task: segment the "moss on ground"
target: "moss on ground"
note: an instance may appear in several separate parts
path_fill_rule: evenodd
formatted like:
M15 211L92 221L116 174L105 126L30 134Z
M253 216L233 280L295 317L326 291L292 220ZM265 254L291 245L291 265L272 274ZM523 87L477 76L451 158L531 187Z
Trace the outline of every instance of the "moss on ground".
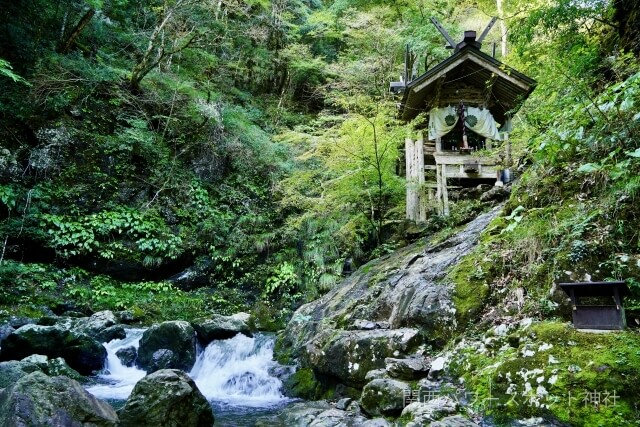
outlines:
M487 399L493 399L491 408L484 408L485 413L490 413L500 422L506 423L511 419L550 414L562 421L577 426L639 426L637 397L640 393L640 385L637 381L637 368L640 364L640 335L632 331L597 334L577 331L567 324L558 322L540 322L522 326L505 335L497 336L489 334L474 342L464 341L456 347L450 366L453 373L464 378L467 388L476 395L476 409L480 410Z

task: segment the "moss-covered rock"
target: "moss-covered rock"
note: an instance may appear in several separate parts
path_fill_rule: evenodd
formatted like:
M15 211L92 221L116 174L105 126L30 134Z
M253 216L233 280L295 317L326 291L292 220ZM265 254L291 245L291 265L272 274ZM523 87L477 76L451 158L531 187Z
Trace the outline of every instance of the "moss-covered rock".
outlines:
M27 425L35 427L64 426L115 427L118 422L118 417L110 405L97 399L85 391L77 381L61 376L51 378L41 372L37 371L21 378L13 385L0 391L0 425L7 426Z
M308 400L319 400L322 394L322 385L316 380L314 372L311 368L302 368L299 369L285 380L284 385L285 394L294 397L296 397Z
M411 390L409 384L401 381L389 379L376 379L366 384L362 391L361 401L362 409L368 414L372 416L379 416L383 415L388 416L399 415L405 406L405 397Z
M196 355L196 334L194 329L187 321L168 321L160 324L154 325L145 331L141 339L136 362L142 369L149 370L154 367L158 368L154 361L154 354L159 350L168 350L173 353L172 360L168 366L162 366L189 371L195 363Z
M457 345L452 353L448 365L449 373L464 378L466 386L476 395L475 404L479 405L487 399L494 399L493 414L503 420L550 414L560 420L577 426L610 425L622 426L633 425L636 398L640 393L635 366L640 366L640 337L634 332L617 332L596 334L577 331L566 323L552 322L522 322L520 327L502 335L489 334L477 341L464 341Z
M94 339L84 334L69 330L56 326L43 326L30 324L20 328L11 334L3 341L0 359L5 360L17 360L35 354L45 355L52 358L61 357L75 370L84 375L88 375L103 368L107 356L105 348Z
M187 374L181 371L168 369L157 371L145 377L137 383L125 405L120 412L120 427L171 427L175 426L192 427L208 427L214 425L214 418L211 407L194 382Z

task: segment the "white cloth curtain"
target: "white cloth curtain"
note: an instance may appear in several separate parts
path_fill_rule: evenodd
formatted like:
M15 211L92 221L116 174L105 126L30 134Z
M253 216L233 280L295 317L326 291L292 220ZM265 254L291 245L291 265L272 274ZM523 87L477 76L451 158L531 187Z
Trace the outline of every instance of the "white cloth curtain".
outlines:
M488 109L482 109L474 107L466 107L465 120L465 126L481 136L495 140L503 140L498 130L498 125ZM434 108L429 113L429 121L428 136L429 140L434 140L450 132L456 125L459 119L459 114L456 107L449 106L442 108Z
M481 109L474 107L467 107L465 117L465 124L467 128L484 137L496 140L502 140L501 136L498 131L496 122L488 109Z
M455 107L449 106L442 108L433 108L429 113L428 140L434 140L447 134L455 127L459 119L459 115Z

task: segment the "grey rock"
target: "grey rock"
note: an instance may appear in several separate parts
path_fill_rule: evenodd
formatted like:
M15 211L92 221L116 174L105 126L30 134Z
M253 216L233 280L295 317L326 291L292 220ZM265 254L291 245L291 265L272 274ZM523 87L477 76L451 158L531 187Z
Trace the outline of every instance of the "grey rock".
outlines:
M315 420L310 423L308 427L354 427L361 426L366 421L365 417L336 409L328 409L318 414Z
M96 371L101 370L106 359L106 349L94 339L84 334L54 326L44 326L28 324L11 333L4 341L0 353L0 360L18 360L34 354L46 355L51 358L61 357L75 370L84 375L89 375Z
M390 377L408 380L418 379L424 377L429 373L430 365L426 359L422 357L411 357L406 359L388 358L385 359L386 369Z
M239 312L229 316L233 319L236 320L249 324L249 323L251 316L249 313L243 312Z
M176 360L174 352L168 349L159 349L154 352L152 356L152 360L148 368L149 371L152 372L163 369L171 369L171 367L176 365Z
M134 366L137 356L137 351L135 347L131 346L131 347L122 348L116 351L116 355L123 365L130 367Z
M38 366L42 372L50 376L56 376L63 375L80 382L85 381L85 378L69 366L64 359L60 357L56 358L52 358L42 355L32 355L22 359L22 362L31 363Z
M3 340L9 335L16 330L15 329L15 328L8 324L3 324L5 325L0 326L0 347L1 345Z
M347 386L362 387L366 382L365 376L369 371L385 367L384 358L392 356L407 354L422 343L422 337L417 329L403 328L386 330L378 329L367 331L331 331L329 337L322 337L316 342L308 343L306 347L307 359L317 372L340 378Z
M145 331L140 341L136 363L140 367L152 373L154 365L154 353L159 350L166 349L173 352L173 361L169 367L186 371L190 371L195 363L196 355L196 339L195 332L191 325L185 321L169 321L154 325Z
M366 264L321 298L300 307L293 316L279 340L279 348L294 349L293 357L298 358L302 366L312 368L319 373L330 375L349 385L362 386L366 372L384 367L384 357L406 357L412 352L397 345L393 337L394 331L407 329L429 331L426 341L436 347L444 345L456 332L456 310L453 298L453 288L442 284L442 279L448 270L475 247L480 233L499 211L495 209L490 212L479 215L467 225L466 229L434 248L425 248L425 242L417 242ZM380 329L344 331L344 326L357 325L360 318L378 324ZM374 351L355 346L357 342L374 344ZM417 335L409 344L421 345L425 338ZM390 351L381 349L385 340L394 348ZM365 354L369 355L376 358L373 362L367 361ZM360 334L380 334L365 339ZM363 372L354 374L355 363ZM389 330L381 328L388 325Z
M354 399L348 398L342 398L344 399L340 399L336 404L336 409L343 410L343 411L346 410L349 405L353 400Z
M104 330L117 324L118 320L112 311L107 310L95 313L88 318L83 318L77 319L74 326L74 330L84 333L97 339L102 334Z
M133 312L128 310L123 310L125 311L121 311L114 313L119 323L126 324L130 324L134 322L135 320Z
M424 402L414 402L406 406L402 411L402 418L411 420L406 426L416 427L425 425L430 422L435 421L455 413L457 409L457 403L449 397L443 396Z
M307 402L301 402L288 406L281 410L277 416L267 417L262 418L256 423L256 427L307 427L316 419L318 415L332 407L325 401L309 401Z
M365 377L365 381L369 382L370 381L374 379L382 379L389 378L389 376L386 370L387 369L381 368L383 369L378 369L372 370L366 373Z
M108 327L93 335L99 342L107 343L115 339L122 339L126 338L126 331L122 325L115 325Z
M453 415L431 423L429 426L432 427L479 427L479 425L468 419L460 415Z
M375 419L368 420L362 424L362 427L392 427L392 425L388 421L383 418L373 418Z
M399 415L402 411L405 405L405 395L411 391L410 386L406 383L397 380L387 379L377 379L368 383L363 389L361 400L362 409L368 414L372 416L388 416Z
M115 427L118 422L118 417L110 405L97 399L85 391L77 381L61 376L51 378L41 372L37 371L20 378L15 384L0 391L0 426L59 427Z
M441 356L434 359L431 363L430 370L428 375L428 379L432 380L436 379L440 377L444 374L447 361L446 357Z
M379 327L377 323L372 321L360 319L355 319L357 320L354 320L350 328L348 329L357 330L371 330L376 329Z
M211 319L200 319L191 323L196 332L199 340L205 345L209 344L212 340L226 339L231 338L237 334L240 333L250 337L252 336L251 332L247 323L232 316L213 315Z
M214 418L211 407L194 382L187 374L179 370L170 369L157 371L145 377L136 384L131 395L120 412L120 427L206 427L214 425Z
M0 389L7 387L17 382L21 378L31 373L35 372L42 371L38 365L27 361L7 361L5 362L0 362Z
M24 317L11 316L9 319L8 324L15 329L19 329L23 326L30 324L35 324L36 322L35 320L30 318Z
M504 187L494 187L489 190L483 193L480 197L480 201L484 202L493 201L500 201L504 200L509 197L510 193L509 189Z

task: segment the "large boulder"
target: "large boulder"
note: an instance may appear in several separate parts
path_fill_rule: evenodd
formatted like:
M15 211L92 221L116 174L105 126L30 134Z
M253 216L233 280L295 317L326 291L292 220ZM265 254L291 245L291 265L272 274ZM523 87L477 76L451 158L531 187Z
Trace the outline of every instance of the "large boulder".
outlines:
M256 427L357 427L361 427L367 425L367 419L361 415L351 411L347 411L334 408L325 401L311 401L307 402L302 402L287 406L277 416L263 417L255 423Z
M191 323L197 334L198 338L205 346L214 340L226 339L234 337L236 334L241 333L249 337L252 336L250 329L246 322L237 317L231 316L214 315L209 319L200 319Z
M405 355L419 346L422 342L422 337L417 329L403 328L401 329L385 329L346 331L332 331L329 337L320 336L318 340L308 343L306 347L307 359L316 372L336 377L349 386L362 387L366 382L366 375L369 371L385 367L385 359L392 356Z
M18 329L12 333L3 341L0 353L0 360L19 360L25 357L35 354L45 355L52 358L63 357L69 366L83 375L89 375L102 369L107 356L106 349L96 340L84 334L62 328L58 326L45 326L29 324Z
M68 318L60 321L56 324L78 332L83 333L92 337L100 342L108 342L114 339L122 339L126 337L126 332L120 323L118 317L110 310L94 313L91 317L73 318Z
M428 360L423 357L412 357L403 359L395 358L385 358L386 371L390 377L406 380L412 380L426 377L429 372L430 366Z
M415 402L411 403L404 408L401 415L405 419L410 420L407 425L407 427L420 427L442 418L456 413L458 406L454 400L446 396L442 396L425 402Z
M326 373L346 383L361 386L367 371L384 367L384 358L409 356L414 353L413 348L382 350L385 339L394 347L394 335L403 330L422 331L425 342L437 349L454 336L459 328L456 318L457 309L454 302L454 287L442 281L448 270L475 247L481 232L497 214L499 210L495 209L490 212L480 215L470 222L464 231L433 247L429 247L420 241L366 264L321 298L302 306L295 312L285 330L279 338L276 350L280 357L292 357L298 359L302 365L320 373ZM364 363L366 351L360 344L357 350L363 352L362 358L350 356L363 334L381 333L373 336L376 361ZM416 344L419 340L417 335L409 344ZM363 374L353 374L364 366ZM337 355L350 355L337 359L332 359ZM353 369L357 362L359 369Z
M406 396L411 393L411 389L409 385L401 381L389 379L375 379L366 385L363 389L361 400L362 409L368 414L372 416L392 416L399 415L405 406L406 400Z
M211 407L194 382L187 374L179 370L169 369L157 371L145 377L136 384L131 395L120 412L120 427L208 427L214 425L214 418Z
M128 367L134 367L137 356L137 349L131 345L130 347L122 348L116 351L116 355L122 364Z
M33 364L39 367L41 371L50 376L57 376L62 375L80 382L86 381L84 377L83 377L76 371L69 366L64 359L60 357L56 358L50 358L44 355L32 355L23 359L21 362Z
M114 410L105 402L99 400L84 390L78 382L63 376L51 378L41 372L36 371L21 378L13 385L0 391L0 427L20 426L41 427L113 427L117 425L118 417Z
M9 335L15 331L15 328L13 327L9 324L3 324L5 325L0 325L0 346L2 345L2 341Z
M160 350L170 350L172 354L170 363L164 363L164 359L161 367L179 369L189 372L195 363L196 357L196 337L194 328L187 321L169 321L154 325L145 331L140 341L138 352L137 365L148 372L151 372L159 367L158 359L159 355L166 356L167 352L156 353Z
M6 361L4 362L0 362L0 389L4 388L16 383L21 378L35 372L42 372L41 368L36 364L24 361Z

